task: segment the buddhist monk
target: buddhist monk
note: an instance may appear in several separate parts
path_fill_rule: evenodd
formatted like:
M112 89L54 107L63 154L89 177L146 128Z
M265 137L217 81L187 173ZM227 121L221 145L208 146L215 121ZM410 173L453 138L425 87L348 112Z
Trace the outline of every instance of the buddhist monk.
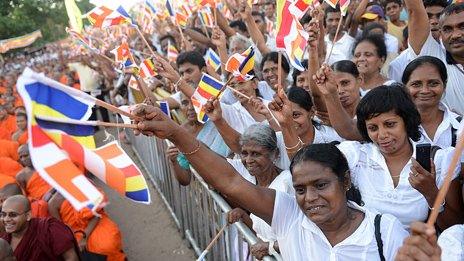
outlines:
M84 209L80 211L76 211L69 202L59 193L56 193L49 202L49 214L61 220L73 230L81 251L85 249L89 252L106 256L108 261L121 261L125 260L125 255L122 250L122 241L121 234L117 226L102 209L99 211L100 217L94 216L90 210Z
M16 119L17 131L12 134L12 140L19 143L21 145L26 143L28 139L27 124L27 116L24 112L19 112L14 115L16 115Z
M22 170L22 166L16 161L8 157L0 157L0 174L2 175L6 175L15 178L18 172Z
M29 198L31 206L31 211L32 217L46 217L50 216L48 212L48 205L47 201L43 200L38 200ZM3 201L12 196L19 195L23 195L23 192L17 183L6 184L3 188L0 188L0 208L1 208Z
M3 261L15 261L16 259L13 253L13 251L11 247L6 240L2 239L0 239L0 260Z
M51 190L51 186L44 180L40 177L38 173L34 168L30 157L28 145L24 144L19 147L18 151L19 157L19 161L24 168L16 175L16 179L18 183L25 192L26 196L32 199L38 200L43 199L46 193Z
M15 116L11 115L9 115L4 105L0 105L0 139L2 139L11 140L11 136L16 130L16 123Z
M46 260L54 261L55 260L67 260L72 261L79 260L77 244L72 232L65 224L53 218L32 218L30 205L28 199L21 195L16 195L5 200L2 207L2 212L0 212L1 220L5 228L5 232L0 237L6 240L11 246L17 260L39 261Z

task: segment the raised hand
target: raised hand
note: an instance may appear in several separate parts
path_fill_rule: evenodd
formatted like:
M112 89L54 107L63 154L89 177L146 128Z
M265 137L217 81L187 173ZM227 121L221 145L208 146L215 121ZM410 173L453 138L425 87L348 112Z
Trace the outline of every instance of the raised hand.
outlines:
M437 261L441 260L441 250L437 243L437 239L434 228L424 223L420 222L415 222L410 225L411 231L411 235L406 238L403 243L402 247L399 249L395 258L395 261L407 261L411 260L432 261Z
M308 41L307 39L308 47L312 49L313 49L317 47L317 45L319 38L319 24L318 20L311 20L309 24L305 29L308 33Z
M274 116L280 125L285 125L289 126L294 123L293 122L293 113L292 106L291 102L290 102L282 89L281 89L278 94L275 95L273 101L269 103L268 107L272 111Z
M413 157L411 160L412 162L411 171L408 179L412 187L421 193L429 201L434 202L435 198L438 193L438 188L436 184L436 175L435 166L432 159L430 159L431 163L431 171L429 172L422 167Z
M133 122L139 127L133 131L137 136L141 133L147 136L156 136L164 139L169 138L175 135L180 129L179 125L178 125L164 114L160 109L150 105L142 104L138 104L132 112L132 114L138 116L142 118L142 120Z
M218 121L222 119L222 112L220 102L217 98L215 98L207 101L207 102L204 106L206 114L210 120L214 122Z
M336 94L337 94L338 90L336 82L334 77L332 73L333 72L331 68L326 64L323 64L313 77L313 79L315 82L319 90L323 95Z
M168 79L172 82L175 83L180 79L180 75L179 74L173 67L164 57L157 55L153 58L153 59L156 70L159 75Z
M242 20L245 20L251 17L252 16L252 12L251 8L246 0L241 0L240 4L239 5L238 13L239 13Z
M226 37L223 31L217 26L215 26L212 31L211 42L213 44L218 47L225 47L227 46L227 42Z

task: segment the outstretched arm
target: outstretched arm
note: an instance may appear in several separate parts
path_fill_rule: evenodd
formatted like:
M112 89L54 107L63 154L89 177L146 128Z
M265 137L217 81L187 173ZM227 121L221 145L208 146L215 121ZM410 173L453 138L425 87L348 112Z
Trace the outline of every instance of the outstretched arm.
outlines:
M275 190L256 186L248 182L239 174L235 170L226 160L209 149L198 141L194 136L165 116L161 110L152 106L143 105L139 105L133 113L145 119L138 123L138 130L134 131L137 135L141 132L148 136L156 136L160 138L166 138L173 142L179 150L185 154L191 164L208 184L212 186L225 196L238 203L244 208L258 216L264 220L269 224L271 224L274 206L275 196Z
M405 4L407 8L409 16L408 24L408 28L409 36L408 41L411 46L416 54L419 54L430 33L430 26L425 8L421 0L405 0Z

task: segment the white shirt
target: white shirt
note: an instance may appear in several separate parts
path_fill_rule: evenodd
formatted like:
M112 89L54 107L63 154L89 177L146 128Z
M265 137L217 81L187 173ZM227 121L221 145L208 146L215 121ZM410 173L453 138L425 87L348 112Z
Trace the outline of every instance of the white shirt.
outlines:
M410 185L408 178L412 164L410 159L400 172L399 182L396 188L395 188L387 165L385 159L375 144L371 143L362 143L355 141L347 141L339 144L338 147L345 156L348 162L351 174L352 183L359 189L366 208L376 212L395 215L407 229L412 221L422 221L426 220L429 210L428 204L424 196ZM436 171L436 182L438 189L442 185L450 162L453 154L454 148L450 147L445 149L441 149L437 151L434 158L434 162ZM460 170L460 166L458 166L453 178L457 177ZM415 147L416 143L412 142L413 148L413 158L416 154Z
M314 139L312 144L324 143L328 143L334 141L340 141L338 142L344 141L333 128L325 125L321 125L314 129L315 133L314 134ZM288 156L282 132L276 132L277 140L277 145L279 148L280 156L276 164L279 168L284 169L289 169L289 167L291 162ZM294 146L296 144L290 144L286 147Z
M251 115L241 104L239 101L231 105L226 104L221 102L222 115L225 121L235 130L241 134L252 124L258 123ZM270 101L263 100L264 105L266 106Z
M402 82L402 78L404 70L409 63L415 58L415 56L414 52L411 47L409 47L405 50L398 56L392 61L390 62L388 71L388 75L389 79L391 79L397 82Z
M464 90L463 86L464 78L464 74L462 65L458 64L454 65L452 64L448 64L446 57L446 51L442 45L433 38L431 32L421 49L419 56L430 55L438 58L443 61L446 67L448 75L448 79L444 97L443 101L448 105L451 110L461 115L464 115Z
M397 54L399 50L399 43L397 38L392 35L388 33L385 33L384 36L385 43L387 48L387 53L395 53Z
M272 101L275 94L275 91L268 85L266 81L261 81L259 82L258 83L258 87L259 93L262 99L270 101ZM221 102L227 104L231 105L239 101L235 96L233 92L228 87L223 93L222 97L221 98Z
M289 170L284 170L274 179L268 187L269 188L286 193L294 197L294 189L292 183L292 179L291 174ZM253 222L253 229L257 234L258 237L267 242L272 241L276 241L277 239L276 235L273 232L271 227L263 220L255 215L251 214L250 217ZM246 168L242 163L240 159L233 159L235 160L228 159L228 161L235 169L238 172L248 181L257 186L256 178L250 174Z
M272 221L272 228L274 232L278 237L278 241L281 254L284 260L306 260L310 261L317 260L345 261L360 260L380 260L378 249L375 237L374 220L375 214L366 209L359 206L352 202L348 203L349 207L359 210L365 213L364 219L356 230L349 236L341 242L332 247L323 233L317 225L310 221L301 210L296 201L292 196L282 192L276 191L273 216ZM401 223L394 217L385 213L381 219L380 231L383 244L383 252L386 260L393 260L398 248L402 245L403 241L409 234L403 229Z
M457 141L457 130L459 129L460 123L457 119L459 115L449 110L449 108L444 104L440 102L439 109L444 112L443 121L439 125L432 140L427 134L424 128L420 124L419 129L421 133L421 137L418 143L430 143L431 145L435 145L444 148L450 147L452 145L452 141L453 129L456 136Z
M447 229L439 236L438 240L438 244L442 251L441 256L441 260L446 261L460 261L464 260L464 224L455 225Z
M352 56L352 50L355 39L352 37L346 32L344 32L344 35L336 42L335 42L331 56L329 61L328 62L329 66L336 62L342 60L351 60ZM325 35L324 40L326 45L326 49L327 51L325 60L327 60L329 53L329 51L332 47L332 40L329 39L329 34Z

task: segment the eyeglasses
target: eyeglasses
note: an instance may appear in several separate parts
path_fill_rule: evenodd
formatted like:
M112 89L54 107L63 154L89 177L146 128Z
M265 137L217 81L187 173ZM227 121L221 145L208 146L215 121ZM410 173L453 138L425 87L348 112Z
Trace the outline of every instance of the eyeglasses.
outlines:
M29 211L26 211L22 213L10 212L0 212L0 218L4 218L8 216L8 217L13 219L28 212Z

